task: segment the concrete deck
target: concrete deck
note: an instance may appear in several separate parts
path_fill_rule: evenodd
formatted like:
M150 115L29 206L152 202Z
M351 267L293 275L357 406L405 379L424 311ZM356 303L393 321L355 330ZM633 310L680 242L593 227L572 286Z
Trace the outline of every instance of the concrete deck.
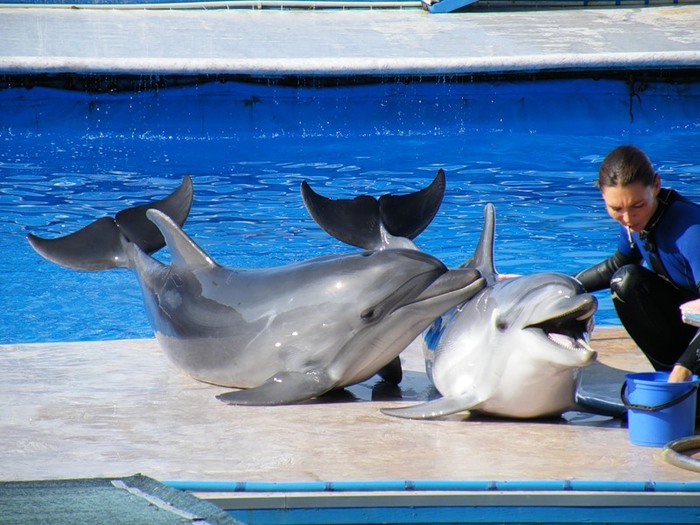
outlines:
M420 9L366 10L126 10L78 8L0 7L0 74L87 73L162 75L241 75L264 76L297 75L331 76L348 75L435 75L559 71L698 68L700 61L700 5L642 8L580 9L518 12L460 13L433 15Z
M664 463L659 449L633 446L620 422L569 414L569 418L534 422L491 420L405 421L382 415L378 409L398 402L377 391L376 379L350 389L359 400L264 408L226 406L214 398L225 389L198 383L169 365L153 339L91 343L0 346L0 479L13 480L130 475L139 472L158 479L263 481L479 479L494 480L622 480L697 481L697 474ZM552 71L583 71L593 69L697 68L700 63L700 6L536 12L466 13L435 16L420 10L362 11L153 11L0 7L0 75L79 73L170 75L222 74L259 76L300 75L409 75ZM625 370L646 371L650 367L621 330L598 329L594 340L602 362ZM405 353L406 378L401 390L405 401L425 399L428 386L420 356L413 347Z
M0 480L14 480L120 476L142 473L157 479L258 481L493 480L696 481L698 475L663 462L660 449L631 445L625 427L618 421L568 412L566 418L537 421L450 418L444 421L411 421L384 416L379 408L427 398L429 385L417 347L404 352L405 379L402 385L403 402L380 390L376 377L351 389L357 401L337 400L293 406L273 407L239 407L224 405L214 397L228 389L198 383L172 366L152 339L88 343L0 345ZM593 341L603 363L625 370L651 370L622 329L599 328Z

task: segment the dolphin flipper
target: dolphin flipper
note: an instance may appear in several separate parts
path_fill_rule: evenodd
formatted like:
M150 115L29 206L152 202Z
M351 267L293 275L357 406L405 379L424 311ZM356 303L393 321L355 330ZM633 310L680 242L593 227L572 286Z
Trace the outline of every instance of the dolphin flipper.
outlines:
M621 387L625 382L628 371L611 367L600 362L595 362L581 370L578 378L575 397L576 409L585 412L618 418L626 418L626 408L622 402L620 393Z
M302 182L301 191L305 206L314 220L330 235L343 242L364 249L374 249L382 244L382 225L391 236L413 239L421 233L430 223L436 214L442 202L446 186L444 170L439 169L433 182L427 187L417 192L406 195L384 195L378 199L366 195L351 199L331 199L314 192L306 181Z
M381 409L381 412L387 415L408 419L432 419L465 411L470 410L482 401L476 400L471 396L462 396L460 397L446 397L440 398L423 403L406 407L389 409Z
M216 397L223 402L232 405L267 406L293 404L308 400L322 395L336 386L334 381L324 372L315 371L313 372L284 372L277 374L258 387L225 393Z
M136 244L146 253L154 253L165 245L164 239L157 227L147 217L147 210L152 209L160 210L169 216L180 226L185 222L191 208L193 197L192 180L186 176L180 186L171 195L159 201L122 210L114 218L104 217L71 234L53 239L46 239L28 233L27 239L36 252L48 260L64 267L79 270L101 270L113 268L129 268L130 262L124 248L125 244L130 241Z

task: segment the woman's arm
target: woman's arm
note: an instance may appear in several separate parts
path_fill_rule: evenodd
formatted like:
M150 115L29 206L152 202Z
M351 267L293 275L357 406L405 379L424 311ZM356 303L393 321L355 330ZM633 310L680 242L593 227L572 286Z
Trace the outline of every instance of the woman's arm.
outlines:
M700 330L698 330L686 349L681 355L674 366L671 372L668 380L669 382L684 381L689 380L694 372L700 368Z
M593 292L609 288L610 284L610 280L615 272L624 265L639 262L636 257L623 254L620 250L617 250L613 256L576 274L575 278L580 281L587 292Z

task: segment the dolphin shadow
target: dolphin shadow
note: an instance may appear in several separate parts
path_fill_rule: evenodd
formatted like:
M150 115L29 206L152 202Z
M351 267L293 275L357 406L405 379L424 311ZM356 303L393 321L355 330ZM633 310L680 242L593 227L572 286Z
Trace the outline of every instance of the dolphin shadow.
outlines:
M303 401L299 405L341 404L363 402L375 402L379 403L400 401L427 402L442 397L424 372L404 370L402 382L398 385L388 382L376 375L365 381L345 388L335 389L315 398ZM480 422L498 425L503 424L524 423L542 425L572 425L611 428L626 427L626 418L607 414L596 413L593 408L575 406L558 416L531 418L509 418L468 411L441 417L441 421L466 422ZM614 368L599 362L595 362L581 371L581 378L577 395L587 400L612 406L621 406L620 390L628 371Z
M509 418L468 411L441 417L441 421L487 422L491 424L510 424L519 422L543 425L570 425L613 428L626 427L626 418L620 396L620 389L625 380L625 375L630 371L614 368L597 361L582 370L577 393L578 401L586 401L590 406L574 406L560 415L547 417L529 418ZM364 382L341 389L335 389L322 396L302 402L303 405L366 402L392 402L397 401L426 402L442 397L424 372L404 370L402 382L398 386L385 381L376 375ZM609 411L595 409L600 405L608 407ZM610 411L619 413L611 414Z
M438 392L429 380L426 373L408 370L403 370L403 379L399 385L392 384L380 379L376 376L365 382L349 387L357 396L367 401L385 402L396 401L425 401L436 398L440 396Z
M312 398L296 403L298 405L337 404L360 402L427 401L441 397L439 393L430 382L425 373L404 370L402 382L397 385L381 378L377 375L363 382L343 388L332 389L320 396ZM232 391L227 386L226 391Z

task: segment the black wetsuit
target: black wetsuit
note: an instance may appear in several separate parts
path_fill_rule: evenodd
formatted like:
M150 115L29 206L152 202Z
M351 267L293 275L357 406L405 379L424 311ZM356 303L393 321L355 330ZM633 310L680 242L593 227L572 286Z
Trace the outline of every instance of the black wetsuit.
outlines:
M673 190L661 189L658 208L642 232L629 234L626 228L622 227L617 251L612 257L576 275L588 292L610 288L614 306L624 327L657 370L670 370L677 362L695 373L700 367L700 330L682 322L679 306L685 302L700 298L700 207L689 201Z

